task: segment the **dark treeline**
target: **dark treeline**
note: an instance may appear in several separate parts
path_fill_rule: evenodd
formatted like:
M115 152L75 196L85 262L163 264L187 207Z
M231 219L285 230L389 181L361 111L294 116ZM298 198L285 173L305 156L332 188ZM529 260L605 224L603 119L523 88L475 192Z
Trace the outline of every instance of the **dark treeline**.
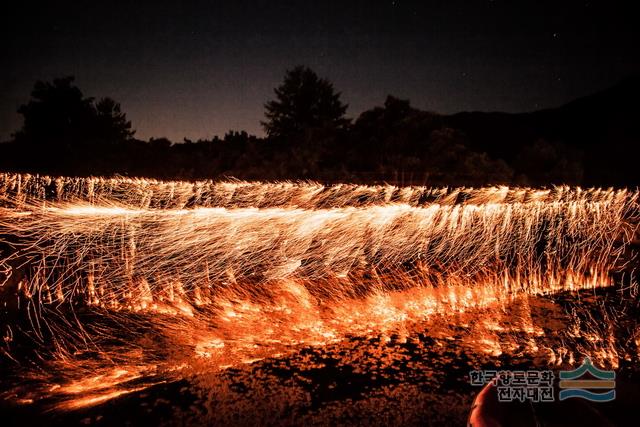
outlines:
M629 78L609 90L573 102L559 108L523 114L491 113L464 113L445 115L415 109L408 101L389 96L382 105L364 112L353 121L344 117L347 107L331 83L304 67L297 67L287 72L283 83L275 91L275 97L265 105L264 139L237 130L209 140L171 142L165 138L152 138L148 141L139 140L118 103L109 98L86 98L74 84L71 77L36 83L29 102L18 109L25 122L9 142L0 144L0 170L67 175L111 175L142 176L169 179L234 178L252 180L308 179L326 182L344 182L446 185L475 185L498 184L542 185L559 184L635 186L640 182L639 153L640 135L639 78Z

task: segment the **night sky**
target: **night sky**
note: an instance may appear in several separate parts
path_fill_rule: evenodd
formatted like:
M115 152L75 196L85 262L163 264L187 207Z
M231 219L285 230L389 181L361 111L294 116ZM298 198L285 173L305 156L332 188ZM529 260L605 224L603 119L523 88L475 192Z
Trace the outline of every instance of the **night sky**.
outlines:
M638 57L639 27L631 7L608 1L517 1L509 0L425 1L232 1L185 2L84 2L80 5L59 0L43 7L27 0L3 6L1 58L0 140L6 140L22 123L15 109L26 101L35 80L75 74L77 84L87 96L110 96L119 101L141 138L166 136L175 141L208 137L233 129L262 135L263 106L287 69L299 64L311 66L318 74L331 80L349 105L348 116L354 117L364 110L383 103L387 93L410 99L415 107L445 113L467 110L520 112L552 107L608 87L640 68Z

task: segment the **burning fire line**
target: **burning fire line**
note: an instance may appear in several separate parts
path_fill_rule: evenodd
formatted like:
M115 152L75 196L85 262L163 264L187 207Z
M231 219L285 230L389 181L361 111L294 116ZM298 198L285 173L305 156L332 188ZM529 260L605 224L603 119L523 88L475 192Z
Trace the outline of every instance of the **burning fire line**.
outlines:
M446 313L459 313L499 304L517 296L607 286L638 226L638 192L560 187L544 190L524 188L436 189L411 187L232 182L164 182L116 178L54 178L0 173L0 278L28 320L31 335L42 344L39 354L52 373L30 372L41 386L10 391L24 401L55 397L59 408L73 409L98 403L197 370L214 370L275 356L305 346L323 345L353 335L386 334Z

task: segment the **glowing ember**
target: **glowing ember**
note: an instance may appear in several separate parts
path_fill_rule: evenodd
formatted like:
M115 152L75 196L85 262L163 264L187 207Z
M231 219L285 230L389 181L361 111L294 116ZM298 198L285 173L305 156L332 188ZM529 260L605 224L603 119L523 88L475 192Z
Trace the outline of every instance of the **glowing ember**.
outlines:
M354 336L408 338L425 327L453 340L450 330L434 328L435 320L450 316L463 325L485 308L496 311L515 305L521 312L512 314L509 321L496 316L475 323L474 347L491 356L517 351L518 345L501 335L515 330L526 334L526 351L541 352L543 329L534 325L524 297L608 286L637 227L638 193L625 190L582 189L562 187L546 190L522 188L441 189L343 185L328 187L317 184L224 182L166 183L147 180L56 178L4 174L0 176L0 274L7 301L16 306L16 323L24 322L37 343L41 370L29 370L21 375L35 381L28 389L19 387L9 392L17 400L58 398L57 408L72 409L98 404L118 396L198 372L210 372L289 354L303 347L328 346ZM617 357L610 341L594 346L593 356L612 361ZM13 330L9 324L5 333L6 353L12 355ZM567 360L558 349L546 349L550 361ZM593 341L602 340L602 334L594 334Z

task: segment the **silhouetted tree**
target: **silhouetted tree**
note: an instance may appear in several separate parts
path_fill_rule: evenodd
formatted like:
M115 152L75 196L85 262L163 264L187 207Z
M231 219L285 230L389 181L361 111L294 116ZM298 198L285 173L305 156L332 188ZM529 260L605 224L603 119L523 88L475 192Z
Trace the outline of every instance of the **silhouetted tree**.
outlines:
M14 137L17 142L42 146L56 145L60 148L103 142L118 142L130 139L134 133L131 129L131 124L122 112L119 104L109 98L104 98L96 103L93 98L85 98L79 88L73 85L74 77L55 78L52 83L38 81L34 86L30 101L20 107L18 111L24 118L24 123L22 129L15 133Z
M91 119L92 111L92 100L84 98L80 89L73 85L73 77L66 77L60 79L56 79L51 83L39 81L35 83L31 96L31 100L26 104L19 107L18 111L24 118L23 128L14 134L16 141L40 145L60 142L66 140L79 138L84 133L83 129Z
M551 183L558 184L565 184L578 185L582 183L584 173L583 168L583 153L578 149L573 147L569 147L558 141L551 142L543 138L539 138L531 144L522 147L521 151L514 161L515 166L529 179L528 184L542 185Z
M328 80L318 77L316 73L307 67L299 66L287 71L283 83L274 90L276 98L265 104L265 115L267 120L261 123L270 138L288 137L298 135L307 130L320 128L327 129L334 129L341 128L350 122L344 117L348 105L341 103L339 92L335 92L333 85Z
M512 181L514 172L503 160L490 158L486 153L469 150L465 135L461 131L445 127L431 132L425 148L424 159L424 168L440 180L441 185L474 185L478 183L487 184L506 184Z
M231 131L221 137L175 144L163 137L145 141L134 139L130 123L118 104L110 98L86 98L69 77L35 84L29 102L19 108L25 123L10 142L0 143L0 170L72 175L106 175L119 174L167 179L235 178L264 180L309 179L330 182L348 182L444 185L479 185L503 183L518 183L524 185L547 185L551 183L594 185L638 185L637 155L639 144L637 119L638 78L598 95L573 102L561 108L523 114L491 113L465 113L443 115L414 108L409 101L389 96L383 104L363 112L352 125L344 116L346 108L329 82L304 66L287 72L283 83L275 90L276 98L266 104L266 120L263 125L272 143L242 131Z
M126 114L121 111L120 104L108 97L100 99L95 105L96 115L96 127L95 131L104 139L108 141L123 141L132 138L135 133L131 128L131 122L126 119Z

